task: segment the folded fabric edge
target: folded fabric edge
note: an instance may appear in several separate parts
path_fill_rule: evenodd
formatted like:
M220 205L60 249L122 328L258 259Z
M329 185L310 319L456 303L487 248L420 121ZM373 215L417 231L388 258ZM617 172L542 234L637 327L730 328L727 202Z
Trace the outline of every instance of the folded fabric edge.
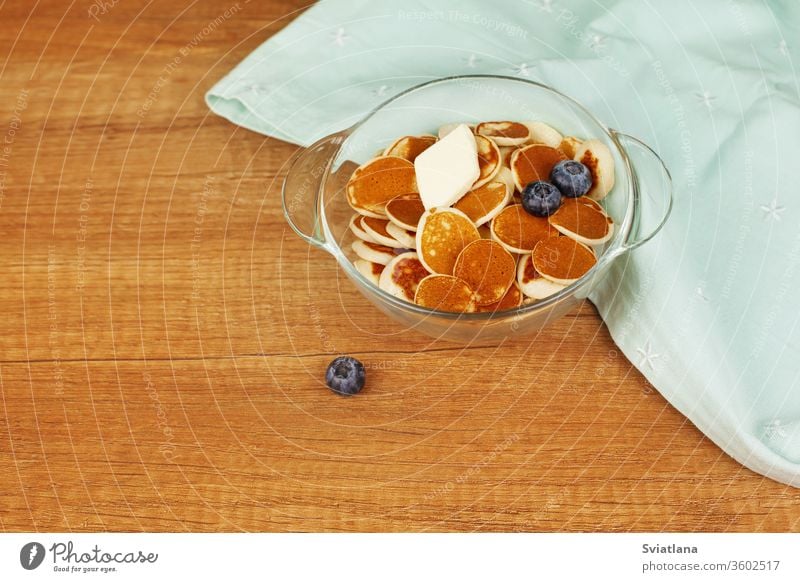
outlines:
M252 131L291 143L307 147L312 142L296 136L291 136L263 118L243 100L236 97L227 97L217 94L213 88L205 94L205 101L211 111L236 125Z

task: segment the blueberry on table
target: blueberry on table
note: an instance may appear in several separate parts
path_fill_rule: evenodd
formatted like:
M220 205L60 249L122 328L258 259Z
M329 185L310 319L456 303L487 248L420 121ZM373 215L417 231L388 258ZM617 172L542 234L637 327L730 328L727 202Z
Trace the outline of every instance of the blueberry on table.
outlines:
M550 180L560 191L564 196L574 198L582 196L590 190L593 182L591 172L585 165L580 162L572 160L565 160L556 164L553 168L550 175Z
M341 356L334 359L329 365L326 372L326 384L333 391L341 395L352 395L360 392L364 385L365 381L365 369L362 363L357 359L347 356Z
M522 206L528 213L538 217L548 217L557 211L561 204L561 193L557 187L550 183L545 181L536 181L528 184L523 190L521 196Z

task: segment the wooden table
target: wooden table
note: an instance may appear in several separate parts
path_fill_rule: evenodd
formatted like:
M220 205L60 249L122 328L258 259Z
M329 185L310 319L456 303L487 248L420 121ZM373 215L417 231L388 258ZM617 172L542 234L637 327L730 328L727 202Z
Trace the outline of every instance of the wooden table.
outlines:
M278 192L293 146L243 130L209 113L202 94L230 68L304 8L302 0L242 1L237 12L206 35L202 30L237 2L77 2L8 0L1 3L0 152L0 265L2 269L0 356L0 525L3 530L271 531L578 530L800 531L799 492L749 472L725 455L657 394L616 349L593 307L587 305L532 338L464 349L403 330L372 308L340 274L332 258L308 247L283 223ZM340 352L355 355L368 365L368 386L361 395L346 400L329 392L322 382L327 361Z

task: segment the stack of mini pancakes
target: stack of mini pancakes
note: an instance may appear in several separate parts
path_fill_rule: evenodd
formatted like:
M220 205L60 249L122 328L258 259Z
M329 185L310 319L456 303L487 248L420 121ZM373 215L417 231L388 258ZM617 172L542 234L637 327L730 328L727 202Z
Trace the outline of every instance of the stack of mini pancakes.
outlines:
M585 275L597 262L596 250L613 237L614 223L599 203L614 186L614 162L610 151L601 141L564 136L543 122L492 121L474 125L452 124L441 127L437 135L403 136L355 171L347 184L347 200L355 212L350 221L355 266L362 275L386 292L420 306L451 312L502 311L551 296ZM456 190L453 204L432 206L430 192L419 193L418 180L422 159L448 159L432 156L451 132L466 131L477 162L470 171L465 192ZM545 219L528 213L520 203L520 192L531 182L548 179L555 164L566 159L578 160L590 170L593 184L587 194L579 198L563 198L560 209ZM437 168L451 184L468 175L450 176L464 165Z

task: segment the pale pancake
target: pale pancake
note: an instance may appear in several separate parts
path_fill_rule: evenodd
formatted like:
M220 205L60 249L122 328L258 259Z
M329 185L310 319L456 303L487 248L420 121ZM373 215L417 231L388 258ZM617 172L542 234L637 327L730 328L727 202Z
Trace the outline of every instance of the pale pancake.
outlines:
M560 284L555 283L541 276L536 270L533 265L531 255L527 254L520 257L519 263L517 267L517 281L523 294L527 297L539 300L550 296L565 288L565 286Z
M521 148L512 154L511 168L517 190L522 191L527 184L536 181L547 181L554 166L560 161L567 159L565 155L559 150L551 147L539 144L534 144Z
M563 285L569 285L587 273L597 262L595 255L591 249L568 237L560 236L539 242L532 253L532 260L535 270L544 277L556 283Z
M387 264L381 275L379 283L380 288L394 296L413 303L419 282L430 274L418 259L417 253L408 252L397 256Z
M359 258L354 261L354 265L359 272L366 278L375 285L378 286L381 274L385 267L383 265L364 260Z
M512 253L530 253L539 241L558 236L558 232L550 226L547 219L534 216L526 212L520 204L513 204L503 209L491 222L492 238Z
M614 230L613 220L608 216L600 205L592 200L584 197L577 198L562 198L562 203L560 207L548 220L555 229L579 242L592 246L601 244L607 241L612 237Z
M542 122L537 121L525 122L525 125L529 128L530 136L529 142L543 144L555 148L559 146L563 139L561 134L556 130L550 126Z
M385 150L383 155L400 157L413 162L417 156L437 141L437 137L430 135L424 135L420 136L406 136L402 137L397 140Z
M519 148L515 146L507 146L505 147L499 147L500 154L501 158L501 163L502 167L510 169L511 158L514 152Z
M576 149L574 159L582 163L590 170L593 181L592 186L585 196L596 201L602 201L613 187L615 182L614 160L610 149L603 143L598 140L586 140Z
M480 226L493 218L507 205L511 198L511 191L504 182L493 181L469 192L453 205L455 209L460 210L470 218L476 226Z
M579 139L572 136L565 136L562 140L558 147L561 152L570 159L574 159L575 153L578 147L582 144L582 140Z
M433 274L426 277L419 282L415 296L415 303L421 306L442 311L463 313L476 311L476 306L472 291L468 284L462 280L450 275Z
M502 298L515 279L516 272L516 261L510 253L495 241L481 239L473 242L466 246L459 255L454 266L453 275L465 281L470 286L474 293L475 301L478 305L485 305L497 302Z
M493 141L499 146L517 146L522 144L529 140L530 136L530 131L526 125L518 122L508 121L492 121L480 123L476 126L475 133L487 137Z
M391 247L368 242L361 240L357 240L352 243L351 247L355 254L360 258L367 261L384 265L388 264L396 255Z
M356 213L351 218L349 225L349 228L357 238L369 242L376 242L369 233L366 232L361 225L361 219L365 217L360 214Z
M480 174L478 178L473 184L471 189L476 189L494 179L498 172L502 166L502 157L499 149L497 145L489 139L482 136L475 136L478 158L478 162Z
M392 236L386 228L391 224L388 220L378 218L366 217L362 217L359 223L363 230L373 238L376 243L393 248L406 248L407 246Z
M350 206L358 212L368 215L380 215L385 214L385 206L388 201L401 194L413 193L417 191L415 171L413 163L402 158L391 156L385 156L374 159L358 168L354 173L347 185L347 196Z
M477 310L480 312L498 312L517 308L522 304L523 296L517 283L513 282L506 293L498 302L482 306L478 306Z
M511 172L510 168L503 166L498 172L493 181L499 181L504 183L508 186L509 190L512 194L516 193L516 185L514 181L513 173Z
M391 237L392 237L401 244L402 248L416 248L416 241L415 232L404 229L389 221L385 228Z
M387 203L385 209L386 215L391 222L402 228L416 232L419 221L425 211L424 207L419 194L404 194L394 198Z
M470 243L481 238L477 228L464 213L456 209L442 208L432 208L424 213L420 220L419 227L416 233L416 246L419 257L424 266L431 272L450 275L453 271L453 267L460 252Z

